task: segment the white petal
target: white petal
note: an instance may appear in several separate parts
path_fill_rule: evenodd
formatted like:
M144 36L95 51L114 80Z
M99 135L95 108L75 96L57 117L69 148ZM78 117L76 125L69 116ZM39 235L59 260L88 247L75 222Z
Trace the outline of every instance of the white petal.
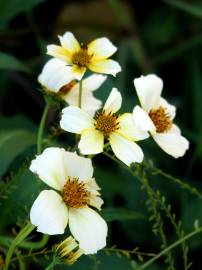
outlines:
M189 143L187 139L182 136L176 134L170 133L158 133L153 136L153 137L157 144L168 154L176 158L183 156L188 148L189 148Z
M172 127L169 131L169 133L173 133L179 135L181 135L181 131L179 127L175 124L172 124Z
M95 253L106 246L107 229L107 225L103 218L97 213L93 210L88 207L83 207L85 208L76 209L72 209L72 207L69 211L69 224L70 230L75 239L79 242L79 247L83 250L85 254L93 254Z
M149 136L148 132L142 130L137 126L133 120L133 115L130 113L124 113L124 114L119 117L118 116L117 122L118 120L120 128L117 132L127 139L136 141L145 139L149 137Z
M140 129L144 131L156 132L154 131L156 130L155 126L150 118L146 112L139 106L135 106L133 112L133 120L135 124Z
M110 60L106 60L92 61L88 64L88 68L92 71L97 73L110 74L114 76L121 71L121 68L118 62L108 59Z
M60 123L61 128L69 132L80 134L84 129L86 129L94 127L93 120L88 114L79 108L78 107L70 106L68 107L63 109L62 112L62 117Z
M86 182L91 181L91 180L93 176L93 168L91 159L79 156L75 153L70 152L66 152L65 155L66 159L66 163L65 164L68 174L69 177L74 178L79 178L79 181Z
M120 92L115 88L113 88L104 106L103 110L107 113L116 113L121 107L122 101L122 97Z
M104 202L100 197L95 195L91 195L90 198L89 205L99 210L99 211L101 210L101 206L102 206Z
M30 219L32 224L36 226L37 226L37 231L45 234L54 235L59 234L63 234L68 222L68 210L60 195L56 192L52 190L43 190L39 195L35 201L31 209L30 214Z
M116 133L112 133L109 138L110 144L115 155L123 162L127 165L130 166L131 162L132 163L138 162L138 163L142 162L144 156L142 151L140 147L135 143L131 141L127 140L123 137Z
M81 106L82 110L86 112L92 117L95 115L96 111L98 111L102 106L102 102L98 99L94 97L92 92L89 90L83 88L82 95L82 99ZM66 95L62 97L69 105L76 106L78 105L79 87L79 86L77 83Z
M170 114L171 119L175 119L174 118L176 114L176 108L175 106L168 103L164 98L160 98L160 105L165 108L166 108L166 112L168 112L169 116Z
M82 132L80 141L78 147L80 149L81 153L85 155L92 154L97 154L102 152L103 151L104 143L104 137L102 133L94 128L86 130L83 132Z
M82 79L84 74L86 71L86 67L80 67L76 65L73 65L71 69L72 74L77 80L81 80Z
M65 62L55 58L49 60L44 66L41 74L39 75L38 80L40 84L50 91L57 92L59 91L61 87L71 82L74 78L71 72L71 67L67 66Z
M30 169L32 172L37 174L41 180L51 187L58 190L62 190L68 176L66 168L64 163L65 157L65 151L63 148L51 147L45 149L42 154L37 156L36 159L32 160L30 167Z
M60 46L54 45L48 45L47 48L47 54L59 59L66 62L67 64L71 64L72 62L72 57L69 51L68 51L64 48Z
M71 53L73 53L79 51L80 49L81 48L79 43L75 37L71 32L66 32L63 36L59 36L60 42L62 46L63 47L69 51Z
M100 188L93 177L92 179L91 177L90 181L87 182L86 185L87 188L90 193L95 195L99 195L101 193L97 192L101 189Z
M160 78L153 74L152 74L145 76L141 76L140 78L134 79L134 83L141 105L148 113L150 110L159 106L160 98L163 86L163 82Z
M93 91L97 90L106 80L107 78L108 77L100 74L94 74L84 79L82 83L82 86L84 93L87 89L89 91Z
M100 38L98 39L97 39L88 44L88 51L89 55L93 55L93 59L99 60L107 58L113 55L117 50L117 49L108 38Z

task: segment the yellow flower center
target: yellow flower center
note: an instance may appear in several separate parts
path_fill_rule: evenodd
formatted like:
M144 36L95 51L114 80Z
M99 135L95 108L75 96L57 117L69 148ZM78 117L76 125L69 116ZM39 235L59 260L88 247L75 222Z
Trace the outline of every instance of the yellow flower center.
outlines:
M86 206L89 202L90 193L86 190L85 185L85 183L81 182L79 182L78 178L69 179L71 178L69 178L64 186L63 193L63 199L66 204L70 207L73 208L80 208Z
M119 122L117 120L118 118L119 117L114 114L111 113L107 114L104 112L100 112L96 117L95 128L102 132L105 135L103 136L107 136L111 133L119 129Z
M92 57L92 55L89 55L87 49L88 48L81 48L81 50L77 52L74 53L72 57L72 60L73 64L78 65L80 67L85 67L89 64Z
M172 126L172 120L170 114L166 112L166 108L165 108L161 106L157 109L152 109L149 113L149 115L154 124L156 128L157 133L162 133L166 132L170 130Z
M61 87L59 91L59 95L62 96L66 95L75 85L77 82L76 80L72 80L72 81L65 85Z

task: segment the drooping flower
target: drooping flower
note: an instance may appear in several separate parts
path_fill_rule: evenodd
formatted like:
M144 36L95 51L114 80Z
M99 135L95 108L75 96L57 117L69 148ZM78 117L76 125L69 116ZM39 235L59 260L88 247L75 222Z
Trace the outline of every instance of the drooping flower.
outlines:
M100 38L95 40L91 42L87 45L79 44L79 43L71 32L66 32L63 36L59 36L61 46L53 45L47 45L47 54L48 54L65 62L66 64L71 66L71 70L75 77L79 80L81 80L84 74L87 69L91 70L93 72L99 73L110 74L114 76L121 71L120 65L115 61L107 58L111 57L116 51L118 49L111 43L109 39L105 38Z
M94 210L91 207L91 206L100 210L103 201L100 197L99 188L93 177L93 169L91 159L78 156L76 153L68 152L61 148L50 147L44 150L44 152L33 160L30 167L31 171L37 174L40 179L55 190L43 190L36 199L31 209L30 215L31 223L37 227L37 231L50 235L63 234L68 222L71 233L79 243L79 248L83 250L84 254L91 254L95 253L106 245L107 225L103 218Z
M136 144L135 140L136 141L144 139L148 137L148 133L140 130L135 126L133 122L133 118L131 113L126 113L119 116L115 114L121 108L122 98L120 92L115 88L113 88L104 106L103 111L97 114L94 119L81 109L77 107L71 106L63 109L62 114L62 118L60 122L61 128L67 131L72 133L81 134L81 138L78 146L81 153L85 155L92 154L97 154L102 152L104 147L104 140L107 139L108 140L115 155L126 164L129 165L134 162L142 162L143 158L143 153L140 147Z
M64 62L58 59L53 58L46 63L41 73L38 78L39 83L42 85L46 92L51 94L55 94L63 100L70 105L76 106L78 105L79 87L79 82L75 78L71 72L71 67L67 66ZM81 105L83 110L87 112L93 116L97 110L101 108L102 102L98 99L93 96L93 92L99 88L105 81L107 77L100 74L93 74L84 79L82 83L82 103Z
M189 147L189 143L187 139L182 136L179 127L173 123L174 117L175 119L176 110L175 106L169 104L165 99L161 97L161 94L163 86L163 82L160 78L155 75L151 74L152 75L142 76L140 78L134 79L134 83L141 106L135 106L133 113L133 118L135 123L141 130L150 132L151 135L158 145L168 154L176 158L183 156Z
M78 244L72 236L70 236L56 246L56 250L59 256L63 259L64 263L68 264L69 265L74 264L78 259L78 258L84 254L82 249L80 249Z

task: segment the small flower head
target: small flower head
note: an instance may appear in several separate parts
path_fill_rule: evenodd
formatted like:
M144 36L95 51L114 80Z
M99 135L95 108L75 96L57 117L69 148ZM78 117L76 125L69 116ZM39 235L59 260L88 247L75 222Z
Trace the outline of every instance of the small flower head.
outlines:
M46 148L43 153L31 162L30 170L38 175L40 179L55 190L45 190L41 192L35 201L31 209L30 218L33 225L37 226L37 231L50 235L63 234L68 223L69 225L70 231L79 244L79 248L82 248L84 254L91 254L95 253L106 245L107 227L106 223L96 211L91 208L92 207L96 208L100 211L103 201L100 197L99 187L93 177L93 167L90 159L79 156L75 153L68 152L61 148L53 148Z
M56 247L56 251L61 258L63 259L66 264L71 265L75 263L78 259L78 258L84 254L84 251L81 249L80 249L78 244L75 239L71 236L68 237L68 238L63 241L58 245Z
M81 81L84 74L87 69L91 70L93 72L99 73L110 74L114 76L121 71L120 65L115 61L108 59L111 56L116 52L117 48L106 38L100 38L93 41L86 45L80 44L79 43L71 32L66 32L63 36L59 36L59 41L60 39L61 46L51 45L47 46L47 54L48 54L65 62L65 64L71 66L71 71L74 77Z
M139 78L134 80L134 82L138 97L140 101L141 107L135 106L133 113L133 118L135 123L141 130L150 132L151 135L159 146L167 153L172 156L176 158L183 156L189 147L189 143L186 138L182 136L179 128L173 121L175 117L176 112L176 108L161 97L162 87L163 89L163 83L161 79L155 75L151 74L153 75L143 76Z
M71 67L67 66L65 62L58 59L50 59L45 65L41 73L38 78L39 82L47 94L56 96L58 98L64 101L69 105L78 106L79 86L79 82L76 80L71 71ZM93 74L84 79L82 83L82 108L91 115L94 116L95 112L101 108L102 102L98 99L94 97L93 92L99 88L105 81L107 77L103 75L99 74Z
M128 113L123 114L119 116L117 113L121 106L122 100L121 94L117 89L113 88L106 102L102 111L100 112L93 118L89 115L80 109L76 107L71 106L63 110L62 118L60 124L63 129L70 132L81 134L81 138L78 146L82 154L97 154L103 151L104 145L104 140L108 140L115 155L126 164L129 165L135 162L142 162L143 158L143 153L140 147L136 143L136 141L147 138L149 133L140 130L134 125L132 114Z

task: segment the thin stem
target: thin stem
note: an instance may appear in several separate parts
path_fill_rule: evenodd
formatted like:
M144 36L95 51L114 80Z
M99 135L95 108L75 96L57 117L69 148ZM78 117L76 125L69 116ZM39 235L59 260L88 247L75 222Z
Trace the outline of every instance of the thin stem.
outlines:
M45 123L45 122L48 112L50 104L47 102L46 101L46 105L43 112L39 127L37 139L37 154L41 154L42 150L42 148L43 134Z
M81 108L82 106L82 80L80 80L79 85L79 90L78 103L78 107Z
M52 250L44 250L36 252L31 253L29 252L28 254L22 255L22 257L23 259L37 256L49 254L54 253L54 250L50 249ZM10 260L13 262L17 260L19 258L15 257Z
M184 182L181 180L165 172L160 169L156 168L153 165L152 167L148 167L151 171L152 173L156 175L160 175L172 181L177 184L184 189L188 190L188 191L197 196L198 196L199 199L202 199L202 194L201 192L197 190L198 189L194 187L185 182Z
M43 248L47 243L49 239L48 235L46 235L44 234L40 241L37 242L25 241L22 242L17 246L24 249L28 249L35 250ZM2 246L9 247L11 243L12 243L14 239L11 237L4 236L0 236L0 243Z
M35 227L34 225L33 225L29 222L25 227L21 229L21 230L11 244L9 248L6 256L5 263L3 270L7 270L9 266L11 258L12 258L13 252L14 252L16 247L33 231Z
M165 249L159 253L154 257L149 260L141 266L138 268L136 269L138 270L142 270L149 266L151 264L155 261L161 257L169 251L179 245L186 240L192 237L197 234L202 232L202 227L199 227L199 228L193 231L177 241L169 246Z
M78 107L81 108L82 108L82 80L80 80L79 83L79 90L78 103ZM79 134L76 134L76 138L75 136L76 142L76 146L78 144L80 136Z

